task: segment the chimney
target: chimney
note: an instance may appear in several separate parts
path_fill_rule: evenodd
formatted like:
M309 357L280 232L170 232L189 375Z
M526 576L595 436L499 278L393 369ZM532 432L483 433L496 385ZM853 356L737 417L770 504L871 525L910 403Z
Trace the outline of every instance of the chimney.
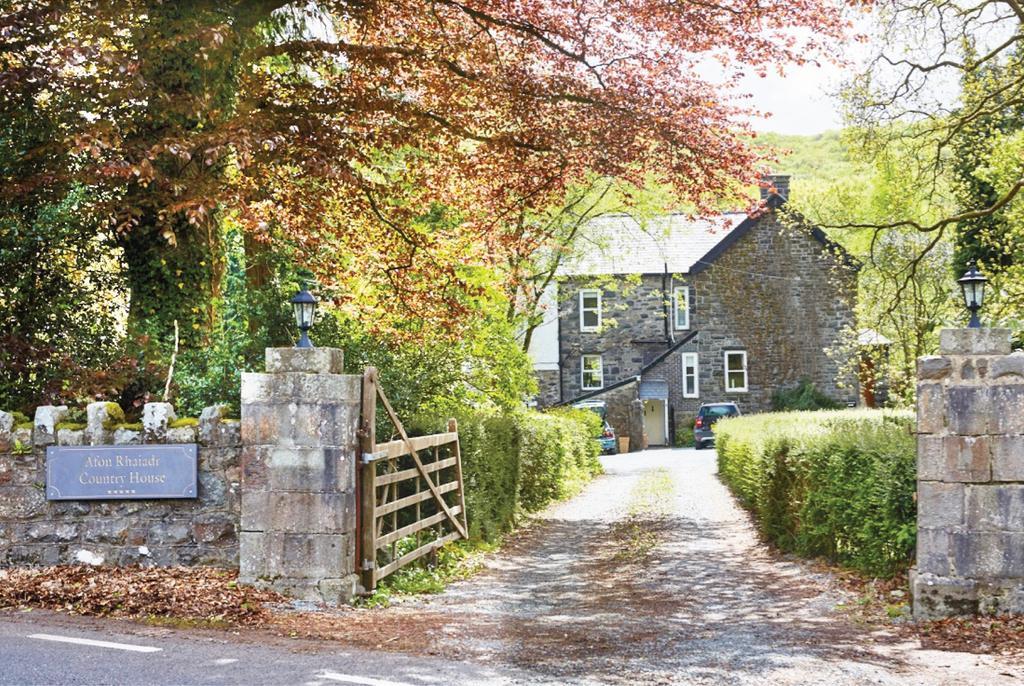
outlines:
M774 195L778 195L783 201L787 200L790 192L790 180L791 176L788 174L767 174L762 179L760 193L761 200L767 200Z

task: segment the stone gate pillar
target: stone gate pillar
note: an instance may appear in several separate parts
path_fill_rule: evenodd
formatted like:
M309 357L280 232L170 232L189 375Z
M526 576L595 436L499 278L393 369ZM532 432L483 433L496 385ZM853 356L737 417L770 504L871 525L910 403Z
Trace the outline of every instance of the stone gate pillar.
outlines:
M1024 353L1010 353L1010 332L1006 329L955 329L940 332L940 355L918 360L918 517L917 568L912 581L914 615L924 619L966 614L1024 613Z
M275 348L266 350L266 373L243 373L241 392L242 484L240 548L240 580L244 583L264 585L296 598L336 603L349 601L356 589L355 546L356 535L355 500L357 433L360 415L361 377L342 374L343 351L329 348Z

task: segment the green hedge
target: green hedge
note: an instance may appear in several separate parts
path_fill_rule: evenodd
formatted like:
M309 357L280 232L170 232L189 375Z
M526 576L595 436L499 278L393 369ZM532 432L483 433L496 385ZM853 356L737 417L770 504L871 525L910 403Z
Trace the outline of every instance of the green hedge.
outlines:
M482 411L467 412L458 417L466 493L466 503L471 537L492 540L512 528L521 513L537 511L553 501L575 494L594 476L601 472L598 437L602 424L595 413L581 410L559 410L550 412L524 411L511 414L500 414Z
M788 412L753 415L719 421L715 427L719 474L743 505L752 511L763 534L781 549L808 557L823 557L871 575L890 576L911 565L916 535L916 506L914 500L916 473L912 413L872 410Z

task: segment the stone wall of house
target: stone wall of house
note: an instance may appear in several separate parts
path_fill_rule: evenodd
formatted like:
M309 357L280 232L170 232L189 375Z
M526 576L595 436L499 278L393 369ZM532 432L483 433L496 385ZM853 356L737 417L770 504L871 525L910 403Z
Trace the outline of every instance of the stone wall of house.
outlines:
M582 354L602 354L605 386L639 374L640 369L693 329L699 332L697 338L679 348L645 374L647 380L665 380L669 386L669 406L677 429L690 427L701 403L735 401L745 413L770 410L773 393L809 378L818 389L842 403L857 402L856 378L844 368L843 337L854 325L853 303L856 291L856 274L807 230L786 228L770 213L706 267L694 274L658 274L612 277L612 281L578 278L560 285L561 340L560 345L561 401L568 401L584 393L581 387ZM598 332L580 331L579 291L586 288L601 288L605 326ZM746 350L748 362L748 392L725 392L724 353L728 350ZM682 386L682 353L698 352L699 398L684 398ZM676 330L672 318L671 295L680 285L690 288L689 329ZM610 408L610 415L625 416L627 410Z
M926 619L968 614L1024 613L1024 372L1024 352L1010 353L1010 331L1005 329L959 329L940 332L940 355L921 358L918 365L918 525L916 573L912 575L914 616Z
M561 393L560 372L557 370L538 370L536 373L538 384L538 390L537 401L540 406L545 407L556 404L561 400Z
M700 400L683 402L681 407L696 409L700 402L735 401L744 413L771 410L773 394L779 389L793 387L806 377L817 389L841 403L857 402L858 392L855 375L844 368L845 356L841 345L855 324L853 308L856 291L856 273L805 229L784 227L772 213L693 278L692 319L700 333L697 348L700 358ZM725 392L724 353L729 350L746 350L748 365L748 392Z
M586 279L574 279L560 286L559 293L564 296L559 305L559 314L561 318L560 369L562 377L562 400L569 400L583 394L581 373L582 355L602 354L604 368L604 384L608 386L626 377L635 377L645 362L664 349L667 338L666 317L670 311L665 293L670 285L663 275L643 275L637 279L619 278L612 284ZM602 290L602 328L595 332L581 331L579 290L592 288Z
M173 406L163 403L146 404L141 426L116 425L108 403L92 403L87 408L88 422L84 428L64 423L68 407L61 406L38 407L31 427L15 427L13 415L0 411L0 566L72 564L204 565L237 567L240 506L240 422L225 418L221 406L208 407L195 424L172 428L175 417ZM50 445L130 445L144 443L198 443L198 498L184 500L104 500L50 501L46 499L46 447Z

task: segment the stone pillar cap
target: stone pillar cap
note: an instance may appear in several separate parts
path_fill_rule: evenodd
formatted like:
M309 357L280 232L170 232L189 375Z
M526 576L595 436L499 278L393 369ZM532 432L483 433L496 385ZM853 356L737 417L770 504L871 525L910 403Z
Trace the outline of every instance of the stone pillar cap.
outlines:
M265 353L266 372L272 373L342 374L344 370L343 363L343 350L336 348L290 348L266 348Z
M944 329L940 331L940 353L944 355L1009 355L1011 351L1011 331L1007 328L982 328Z

